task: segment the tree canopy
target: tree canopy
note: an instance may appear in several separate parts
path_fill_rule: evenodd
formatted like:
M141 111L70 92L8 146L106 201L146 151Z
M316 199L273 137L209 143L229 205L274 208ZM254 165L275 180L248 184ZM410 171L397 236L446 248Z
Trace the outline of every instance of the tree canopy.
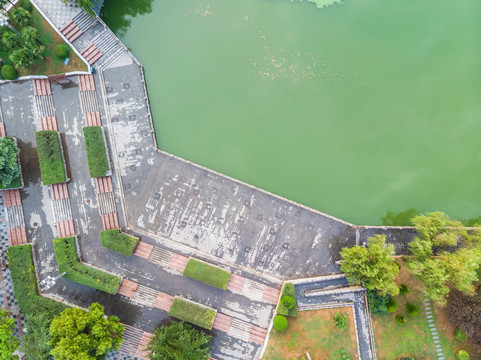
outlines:
M12 360L12 354L18 347L18 339L14 336L15 322L13 318L9 317L9 311L0 311L0 360Z
M407 262L409 271L417 276L423 284L427 295L438 304L442 305L446 304L446 297L450 291L449 284L466 294L474 294L475 289L473 283L478 280L476 272L481 263L481 229L472 229L468 232L461 222L450 220L447 215L441 212L433 212L426 215L419 215L412 219L413 223L416 227L418 234L409 246L413 256Z
M12 137L5 137L0 139L0 184L2 188L6 188L10 186L13 181L19 176L20 172L18 164L17 157L19 153L19 150Z
M28 316L26 325L27 333L22 339L22 344L21 351L26 355L29 360L47 360L51 359L50 351L54 348L49 343L50 339L49 328L53 317L47 313L39 313L34 315Z
M399 294L399 289L394 281L399 273L399 267L391 256L394 254L394 246L386 246L385 241L386 239L384 235L377 235L367 239L367 247L361 246L356 246L349 248L343 248L340 253L342 258L341 265L341 270L345 273L348 280L351 284L363 284L368 290L375 290L381 295L389 295L393 296Z
M104 317L104 308L97 303L93 303L90 307L89 312L76 308L66 309L59 316L54 318L50 326L50 333L51 339L50 344L54 347L50 353L57 360L88 360L103 359L110 350L118 350L123 340L124 327L116 316L111 316L106 319Z
M210 356L210 346L211 336L206 334L202 331L197 330L187 323L181 322L173 322L170 326L166 326L156 329L153 338L148 346L150 360L208 360Z

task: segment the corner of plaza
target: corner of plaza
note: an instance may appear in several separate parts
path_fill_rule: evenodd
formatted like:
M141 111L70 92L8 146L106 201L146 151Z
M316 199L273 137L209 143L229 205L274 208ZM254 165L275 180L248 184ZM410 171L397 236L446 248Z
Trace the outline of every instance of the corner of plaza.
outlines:
M33 4L86 64L89 70L57 77L38 76L0 83L0 136L15 137L19 146L23 185L21 189L3 190L0 206L0 225L2 264L2 307L14 313L20 337L26 322L16 303L7 264L6 247L32 243L39 295L80 308L88 308L93 301L104 305L106 315L116 315L125 326L124 341L118 353L109 353L109 359L145 359L145 348L155 329L169 317L168 311L177 297L214 310L212 359L260 359L265 349L283 287L286 282L294 283L299 310L321 309L345 306L353 307L359 360L376 359L371 317L367 307L366 289L351 286L340 272L339 261L341 248L362 244L369 237L382 233L400 256L408 252L407 245L415 235L415 229L408 227L357 226L267 192L165 152L157 147L142 65L103 22L99 17L90 17L76 6L66 5L60 0L31 0ZM120 285L114 295L63 278L59 272L52 239L76 236L80 262L120 277ZM59 133L68 181L48 186L43 185L37 155L35 133L42 130L53 130ZM90 176L83 131L86 126L102 126L110 165L110 175L94 178ZM226 290L216 288L182 275L191 257L231 273ZM127 257L101 246L100 231L115 229L139 239L132 256Z

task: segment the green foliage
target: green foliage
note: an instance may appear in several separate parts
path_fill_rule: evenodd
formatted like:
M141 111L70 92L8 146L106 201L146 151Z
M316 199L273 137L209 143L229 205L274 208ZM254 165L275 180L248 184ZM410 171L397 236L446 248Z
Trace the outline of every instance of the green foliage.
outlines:
M340 312L336 312L334 315L334 325L339 329L345 329L348 325L348 320L346 314L341 314Z
M106 176L106 172L110 169L108 159L106 153L106 149L104 140L103 136L102 127L98 126L89 126L83 128L84 137L87 153L88 162L90 175L93 178L102 177Z
M317 8L321 9L322 8L328 7L337 4L341 4L342 2L342 0L307 0L307 1L315 4ZM302 0L291 0L291 2L300 1L304 1Z
M50 360L51 358L50 351L54 348L48 343L51 339L49 332L50 325L53 319L53 315L46 313L39 313L34 315L28 316L26 325L27 333L21 340L22 344L21 351L26 354L29 360Z
M28 69L32 67L33 65L33 59L24 47L20 49L17 49L13 50L9 56L9 58L12 62L16 68L24 69Z
M69 50L67 46L63 44L57 44L54 49L54 52L57 57L63 60L69 55Z
M15 187L14 185L20 186L20 169L18 163L18 155L20 151L15 142L13 138L9 137L0 138L0 189L5 189Z
M212 286L225 290L229 281L231 273L230 272L194 259L189 259L185 269L184 270L183 275L205 283Z
M388 211L385 217L381 217L382 225L387 226L408 226L412 225L411 219L418 214L417 209L411 208L402 212L396 213Z
M58 134L56 131L45 130L35 132L37 146L37 150L40 166L43 185L49 185L66 182L66 177L61 147Z
M392 313L397 310L398 304L397 306L397 302L393 299L392 298L386 303L387 312Z
M12 31L8 30L4 32L2 36L2 40L7 49L12 49L19 46L21 42L21 38L15 33Z
M406 318L401 314L397 314L395 317L395 321L400 325L404 325L406 322Z
M298 316L298 312L295 300L296 299L295 290L294 284L290 283L285 283L282 293L280 302L277 310L277 314L285 316L289 316L296 317ZM286 304L282 301L285 297L289 297L293 299L294 301L294 305L291 309L287 308ZM292 302L293 301L289 300L288 301L292 303Z
M118 350L123 340L124 327L116 316L111 316L106 319L104 317L104 307L94 302L90 307L88 312L77 308L67 309L62 312L60 316L54 318L50 326L50 333L51 339L50 344L54 347L51 353L57 360L87 359L85 360L103 359L110 350Z
M114 229L110 230L106 230L100 232L102 246L127 256L131 256L137 244L138 239L123 233L118 229Z
M419 310L418 306L417 306L413 304L407 303L406 306L406 310L408 315L412 317L417 317L419 314Z
M3 65L1 69L1 74L4 80L14 80L18 78L18 74L16 70L13 66L9 65Z
M379 295L376 291L372 290L367 290L367 296L369 305L369 309L372 314L381 315L385 314L388 312L387 305L391 299L391 297L389 296L385 296Z
M32 249L31 244L8 247L8 257L9 267L14 286L14 293L22 313L28 316L42 313L46 313L53 317L68 307L67 306L47 298L44 298L38 295L37 284L33 262Z
M282 304L289 310L290 310L296 306L296 301L293 297L286 295L281 298L281 300Z
M467 232L459 221L451 221L443 212L436 212L417 216L412 220L418 231L418 236L408 245L413 255L408 261L407 265L410 272L418 277L423 284L427 295L438 304L446 305L446 297L450 290L447 283L451 283L457 289L467 294L475 294L474 282L478 280L477 271L481 262L481 238L479 230ZM458 238L463 240L461 246L455 251L448 252L441 251L438 257L434 257L434 247L453 246L458 245Z
M9 12L10 18L11 21L15 23L23 26L28 25L31 21L32 17L30 11L27 10L21 7L16 7L11 11Z
M402 295L407 295L409 292L409 290L407 286L408 285L402 284L399 287L399 293Z
M211 336L195 329L189 324L182 322L174 322L173 324L155 329L154 336L148 346L150 360L176 360L180 359L187 360L208 360L210 356L210 348Z
M273 325L276 330L280 332L282 332L287 329L288 323L288 321L286 317L282 315L276 315L274 318Z
M19 6L30 12L32 11L33 7L32 3L28 0L22 0L17 3L18 5L16 6Z
M342 347L339 351L341 359L342 360L352 360L352 358Z
M14 336L15 322L13 318L9 317L9 311L0 311L0 360L12 360L12 354L18 347L18 339Z
M55 253L60 273L66 272L65 278L78 283L112 294L116 294L121 278L90 267L83 264L78 261L78 256L75 241L75 237L69 237L67 238L58 238L53 240Z
M456 358L459 360L469 360L470 358L469 354L465 351L463 350L459 350L456 355Z
M363 284L367 289L376 290L382 295L389 295L393 296L398 294L399 290L394 281L399 273L399 267L391 256L394 254L394 247L385 245L385 235L378 235L367 239L367 247L357 246L342 249L340 254L343 259L341 262L341 269L346 275L350 283L359 285Z
M93 5L91 0L77 0L76 2L79 7L83 9L86 13L93 17L95 17L95 14L92 9Z
M454 335L455 339L462 343L466 342L467 340L467 334L460 329L458 328L456 328L454 332Z
M169 315L181 320L185 321L206 329L211 330L213 325L214 320L216 315L216 312L212 310L188 301L183 300L179 298L175 298L171 307L168 313Z

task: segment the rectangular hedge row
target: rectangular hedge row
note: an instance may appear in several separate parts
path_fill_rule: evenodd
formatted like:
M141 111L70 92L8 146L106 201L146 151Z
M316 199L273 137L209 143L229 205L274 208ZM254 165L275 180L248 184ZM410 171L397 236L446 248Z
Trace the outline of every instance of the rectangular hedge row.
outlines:
M188 322L206 329L211 330L213 325L216 314L216 312L212 310L188 301L183 300L179 298L175 298L171 307L168 314L181 320Z
M116 294L121 278L87 266L78 261L78 255L75 241L75 237L69 237L67 238L58 238L53 240L54 244L54 249L60 273L66 272L65 278L70 280L111 294Z
M83 128L84 138L87 153L88 163L90 175L93 178L102 177L106 176L106 172L110 169L108 159L106 153L106 148L103 135L102 127L98 126L89 126Z
M280 298L280 302L278 307L277 314L287 316L297 317L298 313L297 304L291 309L288 309L284 304L282 300L284 296L289 296L295 300L296 298L295 290L294 285L293 283L286 283L282 292L282 294Z
M21 178L21 171L19 163L19 149L14 138L10 137L4 137L0 139L0 152L3 152L1 157L3 158L3 162L0 166L0 189L13 189L22 187Z
M138 240L137 238L128 235L121 232L120 233L120 229L114 229L110 230L106 230L100 232L102 246L127 256L131 256L137 244Z
M194 259L189 259L185 269L184 270L183 275L205 283L212 286L225 290L229 281L231 273L228 271L219 268Z
M14 286L14 292L18 302L21 312L27 316L46 312L52 315L59 315L67 306L47 298L42 297L38 295L37 282L34 268L31 244L8 247L8 258L10 271Z
M44 131L37 131L35 134L37 146L37 150L40 166L42 181L44 185L49 185L66 182L66 177L63 158L62 154L62 150L59 139L59 135L56 131L46 130Z

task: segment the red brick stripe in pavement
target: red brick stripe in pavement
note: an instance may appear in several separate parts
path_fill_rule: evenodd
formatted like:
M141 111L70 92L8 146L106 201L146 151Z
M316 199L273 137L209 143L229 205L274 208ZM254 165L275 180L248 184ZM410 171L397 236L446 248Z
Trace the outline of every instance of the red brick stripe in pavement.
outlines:
M55 117L40 117L40 120L41 130L49 130L58 131L57 126L57 122Z
M123 279L118 290L118 294L131 298L133 298L133 297L138 286L138 283L125 279Z
M74 226L73 220L67 220L63 221L57 222L57 228L59 235L59 237L64 238L62 237L67 237L76 235L75 231Z
M261 345L264 344L265 339L267 335L267 330L256 326L252 324L249 339L250 342L254 342Z
M17 228L8 230L9 247L10 246L23 245L28 243L27 235L25 226L21 228Z
M90 75L79 75L79 85L80 91L95 91L95 83L93 75L89 74Z
M153 245L147 243L142 241L139 241L135 249L134 250L133 254L145 259L149 259L151 253L153 248Z
M144 332L137 349L135 356L142 359L148 359L149 352L147 351L146 350L148 344L152 339L154 335L154 334L146 332Z
M7 136L6 135L6 133L4 125L1 121L0 123L0 138L3 137Z
M96 178L96 181L97 193L102 194L102 193L111 192L113 191L113 189L111 177L99 177L101 178Z
M263 292L262 301L268 302L272 304L277 304L280 294L280 290L272 288L273 287L266 286Z
M2 193L5 208L6 207L18 206L22 205L21 198L20 190L16 189L12 190L3 190Z
M116 212L114 213L106 214L102 215L102 222L104 229L104 230L108 230L115 229L119 228L119 225L117 213Z
M84 115L87 127L88 126L101 126L101 123L100 114L97 110L96 112L85 112Z
M69 196L68 187L66 183L60 183L62 184L57 184L51 185L51 190L52 198L53 200L57 200L69 198Z
M159 292L157 296L156 300L154 304L154 307L158 308L167 312L169 311L172 305L174 298L173 296L160 292Z
M244 285L246 279L243 277L239 275L233 274L231 274L227 287L227 289L237 293L242 293Z
M185 257L185 256L174 253L173 253L169 266L170 268L178 270L182 272L183 272L186 266L189 259L190 258Z
M35 79L33 80L34 88L34 94L37 96L47 95L51 95L52 94L49 80L45 79Z
M226 332L228 331L232 320L232 317L221 313L217 313L214 320L213 327L214 328L221 331Z

